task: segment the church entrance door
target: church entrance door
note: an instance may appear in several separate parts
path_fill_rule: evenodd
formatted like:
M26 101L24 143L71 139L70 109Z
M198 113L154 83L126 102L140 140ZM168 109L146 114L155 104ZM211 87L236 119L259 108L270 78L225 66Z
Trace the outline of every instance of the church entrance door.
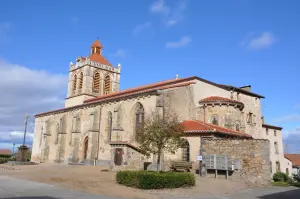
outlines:
M122 152L123 152L122 148L116 148L115 150L114 161L115 165L121 165L122 163Z
M87 158L88 144L88 137L86 137L84 141L84 155L83 159L86 159Z

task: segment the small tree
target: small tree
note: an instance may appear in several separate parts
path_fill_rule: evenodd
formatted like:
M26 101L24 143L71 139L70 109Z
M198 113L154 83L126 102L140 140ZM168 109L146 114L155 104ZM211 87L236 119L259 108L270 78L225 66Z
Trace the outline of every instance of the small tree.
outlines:
M159 116L157 112L153 112L144 122L144 123L137 128L137 132L136 139L139 144L139 148L143 153L149 157L150 154L157 155L157 171L159 171L159 167L161 158L161 154L163 151L171 153L175 153L177 149L183 145L184 141L182 138L184 132L183 127L180 123L177 115L168 115L163 117Z

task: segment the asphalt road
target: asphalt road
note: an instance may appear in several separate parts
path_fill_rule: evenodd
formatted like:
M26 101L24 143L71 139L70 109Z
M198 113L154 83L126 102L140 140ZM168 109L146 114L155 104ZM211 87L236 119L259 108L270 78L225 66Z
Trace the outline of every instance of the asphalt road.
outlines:
M66 189L51 185L19 179L14 178L6 176L0 175L0 198L3 199L61 199L97 199L117 199L119 198L97 195L89 194L71 190ZM286 199L300 199L300 189L292 187L270 187L266 188L258 188L246 190L233 194L229 195L217 196L202 196L200 195L196 197L186 197L184 198L215 199ZM172 199L178 199L183 197L176 198L172 197Z

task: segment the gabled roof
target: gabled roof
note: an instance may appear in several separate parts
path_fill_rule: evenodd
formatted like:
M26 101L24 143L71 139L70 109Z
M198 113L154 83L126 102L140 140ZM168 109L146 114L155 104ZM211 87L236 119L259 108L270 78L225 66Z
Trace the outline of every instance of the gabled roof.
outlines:
M262 127L272 129L278 130L282 130L282 127L272 125L266 124L262 124Z
M252 138L252 136L248 134L241 132L236 131L222 127L215 125L207 123L197 120L186 120L181 123L183 125L185 134L205 134L209 133L214 134L223 134L231 136L243 137L248 138Z
M103 95L98 97L86 100L85 103L90 102L100 101L106 99L111 98L122 97L135 94L142 93L146 93L151 91L160 90L177 87L188 86L186 85L194 84L194 82L190 81L189 82L190 78L183 78L179 79L176 79L168 80L156 83L138 87L121 91L112 93L107 95Z
M120 98L131 96L153 92L160 90L171 88L178 87L186 86L195 83L191 80L196 80L204 82L223 89L228 90L218 84L215 83L201 78L196 76L191 77L174 79L163 81L134 88L121 91L112 93L108 95L105 95L93 98L85 101L84 104L52 111L41 113L34 116L40 116L46 114L69 110L76 108L82 107L90 104L107 101L110 100L116 100Z
M244 94L260 98L265 98L264 96L248 91L241 88L236 87L231 85L221 84L217 84L222 88L228 90L232 90L237 91L241 93L245 93Z
M288 159L292 162L292 166L300 166L300 154L284 154L284 157Z
M84 104L79 105L71 107L46 112L35 115L35 117L38 117L47 114L64 111L71 110L71 109L83 107L87 105L99 103L113 100L117 100L123 98L144 94L151 93L155 93L156 91L173 88L186 86L196 83L192 81L181 81L190 78L183 78L185 79L169 80L157 83L139 87L122 91L116 92L106 95L104 95L97 97L84 101Z

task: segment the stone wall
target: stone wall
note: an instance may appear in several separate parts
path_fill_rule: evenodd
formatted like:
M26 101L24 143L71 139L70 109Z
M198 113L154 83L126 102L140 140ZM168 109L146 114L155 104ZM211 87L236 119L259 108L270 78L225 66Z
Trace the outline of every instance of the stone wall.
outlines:
M242 139L214 138L201 138L201 146L203 150L203 155L213 154L226 155L232 160L239 161L241 166L240 168L235 170L229 174L229 179L236 181L242 181L250 184L261 185L266 185L271 181L270 168L269 141L267 140Z

